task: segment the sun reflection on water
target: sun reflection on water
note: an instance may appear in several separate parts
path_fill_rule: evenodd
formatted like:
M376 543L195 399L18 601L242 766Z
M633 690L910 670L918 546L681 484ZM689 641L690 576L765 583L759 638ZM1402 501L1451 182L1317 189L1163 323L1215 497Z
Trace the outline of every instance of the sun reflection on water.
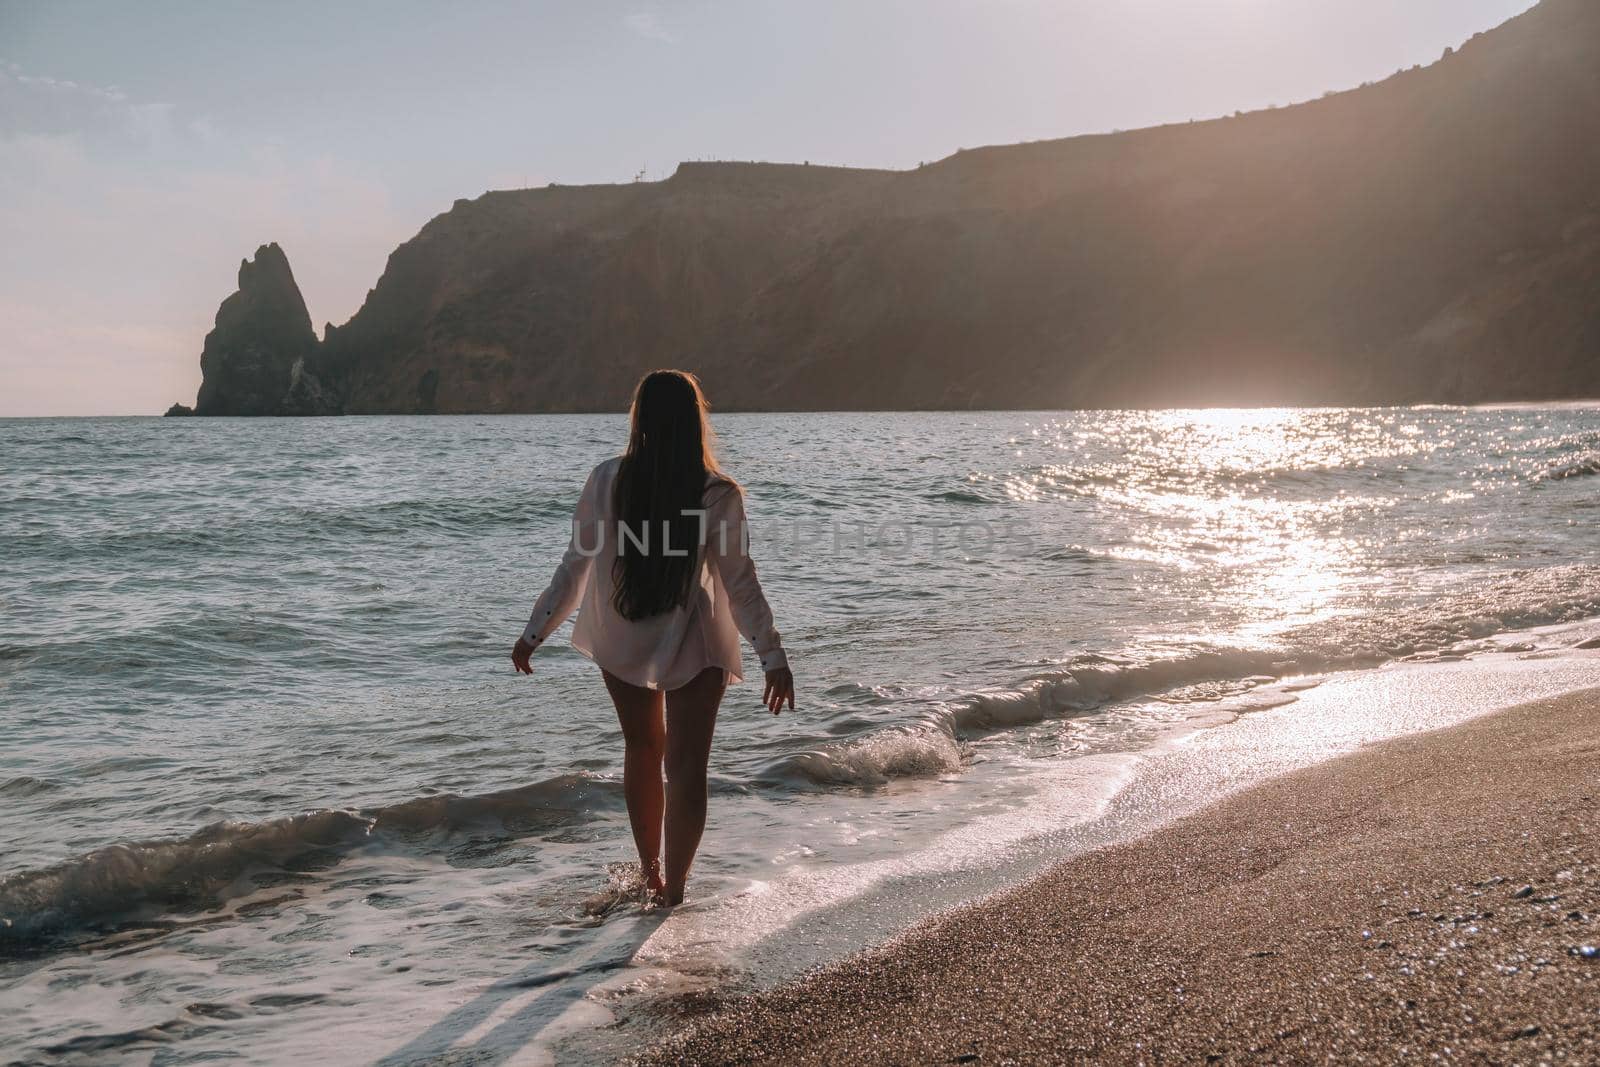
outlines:
M1062 460L1019 471L1005 480L1006 495L1020 503L1060 502L1105 513L1104 527L1121 535L1096 549L1107 557L1156 565L1167 574L1188 572L1209 609L1223 609L1263 637L1287 626L1320 621L1352 610L1368 571L1363 563L1377 546L1351 531L1373 528L1366 520L1400 504L1391 485L1381 488L1367 469L1370 460L1409 456L1426 444L1417 440L1415 412L1352 413L1332 410L1255 409L1127 413L1086 426L1068 417L1044 426L1043 439ZM1171 595L1182 595L1180 580Z

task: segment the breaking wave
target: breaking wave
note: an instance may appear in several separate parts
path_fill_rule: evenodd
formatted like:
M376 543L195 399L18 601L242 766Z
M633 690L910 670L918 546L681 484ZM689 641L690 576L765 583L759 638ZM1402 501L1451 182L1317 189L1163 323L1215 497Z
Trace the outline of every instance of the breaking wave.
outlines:
M872 787L884 785L892 779L934 777L959 771L962 764L961 747L953 734L934 722L885 728L854 739L789 756L780 761L764 775L767 780L818 786Z
M0 881L0 951L123 920L170 912L211 908L260 888L252 876L262 873L326 869L352 851L375 844L413 845L424 839L447 839L452 835L489 830L514 836L589 819L596 810L618 810L623 802L619 783L572 773L524 787L471 796L440 794L362 811L327 809L259 822L219 821L186 838L114 844L47 868L20 873Z
M1533 475L1533 481L1538 482L1555 481L1600 474L1600 451L1594 451L1571 459L1553 462Z
M783 759L769 771L769 776L821 787L875 788L894 778L935 776L959 770L963 740L1130 702L1154 699L1175 703L1206 702L1292 677L1369 668L1408 658L1443 658L1473 654L1482 640L1502 633L1600 616L1600 567L1578 565L1509 572L1486 582L1476 590L1419 607L1330 620L1298 628L1260 646L1200 645L1168 653L1134 652L1119 656L1084 655L1057 669L1037 674L1013 686L939 701L919 725L886 727Z

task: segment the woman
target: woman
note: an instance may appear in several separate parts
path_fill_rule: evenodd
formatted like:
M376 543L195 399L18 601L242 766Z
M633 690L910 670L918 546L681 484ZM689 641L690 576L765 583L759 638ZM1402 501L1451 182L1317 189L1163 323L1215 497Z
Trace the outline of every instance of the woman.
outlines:
M738 632L753 643L765 674L764 703L773 714L794 703L794 681L749 555L741 489L715 462L705 399L694 376L666 369L645 375L634 391L629 442L624 454L600 464L590 475L577 505L572 540L549 586L539 598L511 657L518 672L531 675L530 655L579 607L571 644L598 664L617 711L625 742L624 783L627 807L645 886L657 904L680 904L706 818L707 766L715 720L726 684L743 680ZM665 871L659 861L665 836Z

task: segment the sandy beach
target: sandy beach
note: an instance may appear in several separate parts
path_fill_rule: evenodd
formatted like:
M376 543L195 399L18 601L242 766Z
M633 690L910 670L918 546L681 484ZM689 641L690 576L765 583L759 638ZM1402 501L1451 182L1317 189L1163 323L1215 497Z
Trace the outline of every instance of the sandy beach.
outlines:
M648 1063L784 1062L788 1063L1241 1062L1596 1062L1600 1055L1600 690L1591 690L1495 713L1445 730L1391 740L1252 788L1137 840L1077 857L1026 885L944 915L890 944L783 987L726 1004L645 1056Z

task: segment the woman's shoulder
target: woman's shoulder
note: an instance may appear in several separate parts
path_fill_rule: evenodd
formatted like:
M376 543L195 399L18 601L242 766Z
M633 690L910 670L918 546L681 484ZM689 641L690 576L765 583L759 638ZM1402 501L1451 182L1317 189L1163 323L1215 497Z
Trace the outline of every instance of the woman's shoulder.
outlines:
M720 502L736 498L742 498L743 488L738 482L721 470L708 470L703 499L708 508Z
M709 468L706 475L706 488L708 492L712 490L743 492L742 486L731 476L719 468Z
M589 474L584 487L584 495L594 499L600 507L611 498L622 456L617 456L606 460L596 465Z

